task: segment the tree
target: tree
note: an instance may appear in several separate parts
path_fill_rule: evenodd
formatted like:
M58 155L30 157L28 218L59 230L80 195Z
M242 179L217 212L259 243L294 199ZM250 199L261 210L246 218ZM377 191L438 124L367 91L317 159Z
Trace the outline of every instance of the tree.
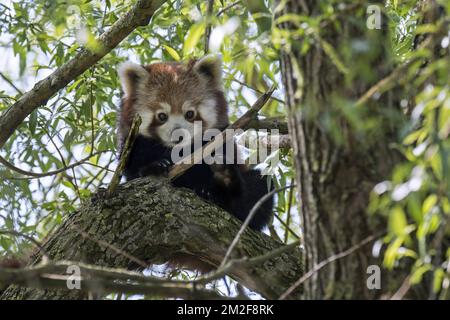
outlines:
M0 97L0 174L3 180L0 186L0 256L0 284L5 285L1 298L85 298L91 295L141 294L145 297L218 298L249 294L241 285L267 298L448 298L450 187L448 156L449 146L448 16L450 8L435 1L366 4L357 2L313 1L146 1L127 4L112 1L45 4L39 1L1 5L1 32L11 37L1 41L6 53L14 53L19 64L0 73L7 88ZM114 127L119 93L115 66L131 55L143 62L189 59L210 52L223 54L224 84L235 124L246 129L279 129L283 147L260 160L274 171L277 200L269 236L242 228L242 223L188 191L171 187L168 181L151 178L139 179L116 187L120 166L116 169ZM208 273L199 276L178 266L162 272L153 265L170 261L184 259L188 269L207 267ZM27 92L22 79L44 79ZM376 273L381 268L381 284L369 285ZM246 134L268 143L260 134L250 131ZM76 288L81 274L81 290L67 290L69 283ZM29 65L33 54L35 74L29 73ZM279 83L280 90L270 90L271 85ZM241 117L244 108L252 118ZM48 68L55 71L49 75L42 73ZM174 168L178 173L185 170L180 166ZM279 163L269 161L279 156ZM33 250L29 258L23 253ZM25 268L22 260L30 260Z

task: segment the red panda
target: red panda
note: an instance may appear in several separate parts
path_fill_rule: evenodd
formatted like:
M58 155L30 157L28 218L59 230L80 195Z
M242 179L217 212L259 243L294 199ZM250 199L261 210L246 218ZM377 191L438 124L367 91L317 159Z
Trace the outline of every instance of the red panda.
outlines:
M174 130L185 129L192 137L194 133L194 122L200 122L203 130L212 129L224 130L229 124L227 103L224 94L222 83L222 68L220 56L206 56L200 59L194 59L186 63L176 62L155 63L144 66L129 62L124 63L119 67L118 72L123 92L122 101L118 121L118 134L119 148L121 149L130 129L132 120L136 113L140 115L142 122L124 171L124 176L128 180L149 175L166 175L173 164L172 149L181 141L173 137ZM232 164L215 164L209 165L204 162L197 164L173 181L174 186L189 188L201 197L221 207L244 222L252 208L259 199L269 192L266 179L259 171L250 169L233 161ZM269 198L259 209L250 223L250 227L256 230L260 230L267 225L272 215L273 199Z

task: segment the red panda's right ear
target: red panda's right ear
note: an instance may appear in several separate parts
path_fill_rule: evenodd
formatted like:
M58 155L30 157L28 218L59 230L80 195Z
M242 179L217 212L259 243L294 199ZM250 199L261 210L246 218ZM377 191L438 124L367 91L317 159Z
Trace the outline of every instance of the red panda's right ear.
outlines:
M193 70L203 77L206 78L213 87L220 89L222 88L222 59L221 55L214 55L210 54L205 56L194 63Z
M135 94L138 86L142 82L148 79L149 75L148 71L141 65L131 62L125 62L120 65L118 69L118 73L122 88L125 96L129 97Z

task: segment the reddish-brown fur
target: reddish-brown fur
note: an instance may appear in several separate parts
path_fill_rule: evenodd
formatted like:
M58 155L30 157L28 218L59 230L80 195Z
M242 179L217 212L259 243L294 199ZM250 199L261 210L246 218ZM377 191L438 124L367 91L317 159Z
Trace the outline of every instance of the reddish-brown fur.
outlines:
M222 130L228 123L228 106L220 83L213 83L203 76L194 70L194 65L199 60L193 59L186 63L173 62L155 63L144 66L150 76L145 86L148 92L155 92L154 100L145 105L149 109L155 111L160 108L159 102L165 102L172 106L171 114L182 114L181 107L185 101L191 101L194 107L199 104L207 97L211 96L216 102L215 110L217 111L218 119ZM135 103L140 92L136 91L134 95L123 97L119 122L119 133L122 138L126 137L135 113ZM161 125L155 113L150 127L155 127ZM202 121L199 112L192 121Z
M170 62L150 64L144 67L133 63L125 63L118 69L124 94L119 119L119 142L122 146L136 112L141 116L142 123L139 129L139 134L132 148L124 173L125 177L129 180L150 175L159 175L166 176L170 167L177 162L173 157L174 144L173 131L181 128L187 130L191 134L195 130L194 121L202 121L202 129L224 129L228 124L228 110L221 83L221 59L207 56L199 60L192 60L187 63ZM173 181L174 186L191 189L199 196L221 207L244 222L254 204L267 193L267 183L258 170L252 170L243 165L239 165L237 159L239 152L234 142L234 163L220 164L199 163ZM187 266L204 272L210 270L208 262L186 254L176 254L170 261L169 266ZM255 230L261 230L268 222L272 213L273 199L271 198L262 205L250 224ZM228 153L223 156L232 156ZM187 115L192 112L192 116ZM228 152L224 147L224 152Z

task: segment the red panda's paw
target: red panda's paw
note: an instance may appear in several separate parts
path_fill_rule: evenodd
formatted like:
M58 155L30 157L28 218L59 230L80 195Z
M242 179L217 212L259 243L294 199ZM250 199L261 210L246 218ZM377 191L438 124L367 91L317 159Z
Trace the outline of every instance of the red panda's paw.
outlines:
M210 167L213 172L214 180L218 183L226 187L228 187L232 184L233 178L233 176L229 169L227 171L226 165L220 164L212 164Z
M155 161L143 167L139 170L139 174L142 178L143 177L151 175L156 175L158 176L163 175L167 175L170 169L172 164L170 160L166 159L160 159L162 160Z
M213 164L211 166L215 183L223 188L228 189L233 189L235 190L240 189L240 180L238 174L239 174L234 166L230 165L218 164Z

